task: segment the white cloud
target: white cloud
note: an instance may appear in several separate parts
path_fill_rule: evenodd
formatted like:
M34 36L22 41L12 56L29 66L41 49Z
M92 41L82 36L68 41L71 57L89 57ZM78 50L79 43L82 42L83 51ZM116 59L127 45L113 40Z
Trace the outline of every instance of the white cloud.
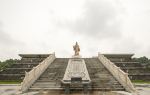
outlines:
M70 57L73 53L72 46L77 40L81 47L81 54L84 56L95 56L99 52L115 53L132 52L140 56L146 55L150 57L149 53L149 48L150 44L146 41L150 40L149 34L150 28L149 29L150 20L149 16L150 4L148 0L87 0L26 0L0 0L0 20L3 24L0 30L1 31L0 36L0 53L0 59L4 59L12 57L16 58L18 53L47 53L56 52L57 57Z

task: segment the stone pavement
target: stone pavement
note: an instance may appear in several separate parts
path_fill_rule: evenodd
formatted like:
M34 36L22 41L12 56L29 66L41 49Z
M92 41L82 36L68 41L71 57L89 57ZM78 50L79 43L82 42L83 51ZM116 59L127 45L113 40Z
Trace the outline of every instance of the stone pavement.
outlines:
M33 91L21 94L20 90L19 92L20 85L4 84L5 85L0 84L0 95L65 95L63 91L41 91L43 90L39 91L34 91L33 93ZM72 95L132 95L128 93L123 91L106 92L97 91L92 92L87 94L82 93L84 92L76 92L69 94ZM140 95L150 95L149 92L150 94L150 84L136 84L136 89L138 90L139 94Z
M150 95L150 84L135 84L136 88L138 91L140 95Z

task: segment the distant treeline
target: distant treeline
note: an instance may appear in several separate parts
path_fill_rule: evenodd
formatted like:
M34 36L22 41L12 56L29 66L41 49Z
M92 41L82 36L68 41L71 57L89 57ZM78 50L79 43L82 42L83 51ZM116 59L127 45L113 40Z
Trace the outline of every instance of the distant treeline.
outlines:
M18 61L20 60L17 59L9 59L4 61L2 61L4 62L0 61L0 70L3 70L7 67L9 67Z
M134 58L133 59L133 60L138 62L142 65L147 68L150 68L150 59L146 58L148 57L142 56L144 57Z

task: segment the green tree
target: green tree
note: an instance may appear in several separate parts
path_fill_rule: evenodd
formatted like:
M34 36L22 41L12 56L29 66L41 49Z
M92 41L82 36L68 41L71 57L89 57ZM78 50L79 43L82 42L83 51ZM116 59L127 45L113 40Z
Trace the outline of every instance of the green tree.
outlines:
M133 60L138 62L147 68L150 69L150 59L146 58L148 57L142 56L144 57L137 58L133 58Z
M0 70L4 70L6 68L11 66L19 60L16 59L10 59L6 60L2 62L0 60Z
M143 57L138 58L138 61L142 64L148 64L149 63L149 59L147 57L143 56Z

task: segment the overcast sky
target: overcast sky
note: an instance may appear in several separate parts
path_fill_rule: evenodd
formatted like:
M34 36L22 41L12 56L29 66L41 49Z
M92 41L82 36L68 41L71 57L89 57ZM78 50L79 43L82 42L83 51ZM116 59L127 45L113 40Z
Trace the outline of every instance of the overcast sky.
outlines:
M0 0L0 60L11 58L19 58L18 54L27 53L50 53L55 52L57 57L71 57L73 54L73 46L77 40L81 49L81 55L84 57L96 56L98 52L105 53L134 53L137 57L141 56L145 56L150 57L150 0Z

